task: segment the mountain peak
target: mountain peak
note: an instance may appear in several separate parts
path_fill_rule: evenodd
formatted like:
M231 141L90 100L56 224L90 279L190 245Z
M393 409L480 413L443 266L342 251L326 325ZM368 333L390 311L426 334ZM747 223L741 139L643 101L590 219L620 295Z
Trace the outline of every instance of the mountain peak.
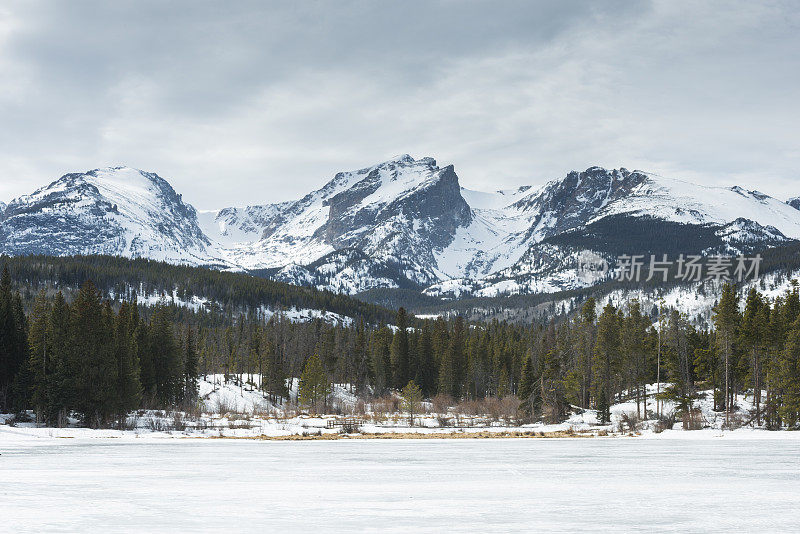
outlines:
M177 263L210 264L220 262L206 250L211 243L199 227L195 209L184 202L168 182L156 174L124 166L116 166L66 174L50 184L11 202L5 210L0 233L0 249L15 254L45 254L54 255L103 254L160 259Z

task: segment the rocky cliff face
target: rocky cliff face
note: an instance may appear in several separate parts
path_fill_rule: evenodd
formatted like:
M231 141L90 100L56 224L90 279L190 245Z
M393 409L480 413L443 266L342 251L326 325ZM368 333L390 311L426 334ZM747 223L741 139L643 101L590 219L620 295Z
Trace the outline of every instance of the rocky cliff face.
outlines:
M55 255L102 254L149 258L173 262L206 265L221 265L211 242L199 227L195 210L183 201L167 182L157 175L124 167L115 167L65 175L49 185L11 202L7 207L0 228L0 250L10 255L42 254Z
M403 155L367 168L337 174L322 187L294 201L198 213L157 174L120 167L70 174L0 209L0 254L109 254L238 269L256 269L282 281L349 293L378 288L412 289L447 298L549 292L584 287L596 282L576 276L576 261L589 252L612 263L617 254L684 253L749 253L800 239L800 200L782 202L761 193L740 188L707 187L638 171L592 167L538 187L485 193L464 189L453 166L439 167L434 159Z

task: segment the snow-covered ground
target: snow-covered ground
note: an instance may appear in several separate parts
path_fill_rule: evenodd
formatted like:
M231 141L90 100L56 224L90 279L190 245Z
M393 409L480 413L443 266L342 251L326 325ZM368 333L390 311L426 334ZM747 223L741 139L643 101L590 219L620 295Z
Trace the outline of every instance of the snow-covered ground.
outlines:
M75 421L67 428L44 428L32 422L5 423L11 420L10 414L0 415L0 441L25 441L54 438L82 438L161 439L191 437L221 437L269 439L295 437L319 438L398 437L420 436L431 437L546 437L579 436L584 437L629 436L653 438L673 438L679 435L691 435L692 439L723 436L746 439L800 439L800 432L770 432L746 423L751 419L753 405L750 398L739 396L730 420L742 428L723 430L724 413L713 411L711 392L703 392L696 404L700 410L702 430L683 431L681 421L675 424L660 422L657 413L667 417L674 412L674 405L665 401L659 409L655 404L656 384L649 385L648 417L636 418L636 401L618 403L612 406L612 424L599 425L595 411L575 408L567 420L559 424L527 423L517 419L513 402L464 403L457 406L435 406L430 402L422 403L411 427L408 414L400 410L400 399L396 394L366 402L360 401L348 385L334 384L324 414L314 414L297 407L298 380L292 380L289 399L271 399L258 389L258 376L242 375L242 379L225 381L223 375L211 375L199 381L199 399L196 407L188 412L140 410L129 415L127 430L80 428ZM346 416L357 420L357 428L345 435L340 424Z
M798 440L661 440L599 439L417 440L267 442L246 440L44 439L35 444L0 440L0 494L3 498L1 529L5 532L338 532L342 531L419 532L655 532L795 532L800 495L796 488L800 473Z
M496 415L464 415L451 408L442 413L422 413L413 428L387 397L364 405L343 385L335 386L328 406L361 419L360 433L343 434L340 428L327 428L334 415L316 416L296 410L297 380L292 381L290 400L275 404L259 392L256 379L226 382L218 374L200 382L200 402L192 414L142 411L130 416L131 430L38 427L32 423L2 424L9 416L0 416L0 494L3 500L0 531L16 532L298 531L383 531L398 532L617 531L794 531L796 519L790 511L800 509L800 496L795 487L800 475L800 432L773 432L745 427L732 431L720 429L722 414L712 412L709 397L698 402L707 429L683 432L679 426L657 433L655 416L639 425L634 435L620 426L624 415L637 410L634 401L613 405L611 426L598 426L594 410L578 411L559 425L519 424ZM740 396L737 417L747 414L751 404ZM673 407L667 402L661 411L668 414ZM657 410L651 399L647 410ZM510 439L479 439L494 436Z

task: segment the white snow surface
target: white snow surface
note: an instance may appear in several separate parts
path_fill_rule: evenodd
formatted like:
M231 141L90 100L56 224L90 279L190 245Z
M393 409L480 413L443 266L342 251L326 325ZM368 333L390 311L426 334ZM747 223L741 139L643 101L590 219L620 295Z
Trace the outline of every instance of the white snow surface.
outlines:
M1 443L0 490L4 496L3 528L10 532L311 532L725 532L795 532L797 519L791 511L799 509L797 440L768 439L752 441L707 436L698 441L680 433L677 438L652 441L619 439L439 440L352 440L297 442L258 442L246 440L64 439L47 438L38 443L16 441Z
M643 172L648 176L649 180L635 188L632 194L620 201L609 204L597 216L595 220L614 214L627 214L646 215L667 220L684 223L703 224L711 223L724 224L743 218L757 222L764 226L773 226L790 238L800 239L800 212L787 203L756 191L749 191L737 186L731 187L721 187L705 186Z
M796 517L790 511L800 508L798 492L800 433L743 429L722 432L718 427L697 431L667 430L658 434L645 430L639 439L612 433L609 437L536 439L417 439L359 440L357 435L333 441L274 441L191 438L331 433L325 424L328 418L299 415L281 418L258 400L259 393L226 386L216 391L223 407L239 403L239 414L229 410L209 421L212 426L192 431L55 429L0 425L0 493L3 497L3 531L19 533L36 532L292 531L471 532L477 531L626 532L796 531ZM401 418L367 426L366 431L407 431ZM593 428L594 413L586 412L573 417L563 428ZM469 433L472 429L417 428L413 431ZM614 417L636 408L632 402L613 406ZM346 387L335 394L346 402ZM532 424L521 430L546 429ZM701 401L705 415L709 402Z
M97 169L75 176L67 176L39 189L30 195L12 200L11 208L20 205L44 205L40 210L41 214L63 218L67 214L82 217L89 224L101 225L98 233L110 228L118 228L120 232L112 242L100 243L96 247L83 250L69 250L69 253L97 254L102 253L135 258L141 257L173 263L201 265L224 264L222 256L198 227L194 210L191 206L185 205L188 216L181 220L179 215L169 211L180 208L165 196L172 192L169 185L154 174L123 166ZM100 216L93 211L99 202L104 202L114 208ZM48 205L48 199L60 195L60 202L54 205ZM182 203L179 196L176 203ZM88 191L84 187L94 188Z
M557 291L592 285L565 268L556 273L538 273L526 251L555 232L618 214L649 216L682 223L723 225L745 218L766 227L776 237L800 238L800 210L767 195L734 187L709 187L637 171L645 180L620 196L611 197L610 186L632 173L591 167L594 182L579 182L573 191L566 177L538 187L482 192L461 188L459 192L470 208L469 222L448 230L453 233L424 258L418 253L426 248L416 235L436 222L385 211L390 205L435 185L449 167L440 168L432 158L415 159L405 154L385 162L354 171L341 172L321 188L296 201L199 212L187 205L188 211L178 236L165 234L161 229L175 217L164 213L160 194L161 182L149 173L126 167L98 169L81 174L81 181L96 188L100 199L116 207L96 223L121 227L119 241L102 243L82 253L106 253L201 265L216 264L232 269L280 268L280 279L351 294L374 288L397 287L399 282L379 269L368 274L369 261L405 262L401 274L427 287L426 294L454 298L469 295L480 297ZM35 206L49 195L63 193L70 201L53 209L78 213L95 205L97 198L69 188L70 181L59 180L11 203ZM357 243L367 260L354 263L335 258L311 271L304 267L337 250L331 235L340 242ZM352 222L353 227L331 229L333 199L346 195L353 201L343 206L337 220ZM740 224L728 229L724 239L750 236L750 229ZM378 214L392 213L377 224ZM408 251L409 242L418 249Z

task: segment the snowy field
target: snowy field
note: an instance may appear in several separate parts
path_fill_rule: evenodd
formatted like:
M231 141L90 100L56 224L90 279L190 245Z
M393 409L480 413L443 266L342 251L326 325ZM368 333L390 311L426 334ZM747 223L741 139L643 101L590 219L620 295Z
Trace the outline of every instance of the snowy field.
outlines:
M289 382L290 398L274 404L257 386L259 377L243 375L240 381L224 381L223 375L211 375L198 381L199 398L193 411L138 410L129 414L126 430L85 428L73 417L65 428L45 427L33 421L33 413L29 412L27 421L14 421L14 414L0 414L0 445L11 441L59 438L175 439L186 438L243 438L266 439L305 438L346 439L370 436L431 436L522 437L533 435L540 437L607 436L665 437L672 432L680 433L683 426L680 421L660 425L655 413L656 405L654 398L659 389L655 383L647 386L649 420L636 419L637 408L634 401L618 402L611 407L611 424L599 425L596 410L575 408L561 423L525 422L515 418L516 408L503 410L503 403L476 405L437 406L432 402L420 403L414 418L414 427L410 426L407 412L400 411L400 396L396 393L366 402L359 401L346 384L333 384L326 414L313 414L297 406L298 379ZM735 432L737 439L792 439L800 433L767 431L755 425L752 396L739 395L731 415L731 427L725 430L726 435ZM704 391L694 404L701 414L700 429L690 432L695 437L723 435L724 413L713 411L712 391ZM346 433L340 424L346 418L356 419L358 424ZM662 414L672 414L676 409L671 401L663 401ZM480 411L491 407L495 412Z
M549 531L700 532L711 531L797 531L796 511L800 508L800 439L745 440L713 437L705 433L674 432L677 439L643 440L639 439L371 440L281 442L220 439L47 439L0 442L0 488L3 532L48 532L309 531L470 532Z

